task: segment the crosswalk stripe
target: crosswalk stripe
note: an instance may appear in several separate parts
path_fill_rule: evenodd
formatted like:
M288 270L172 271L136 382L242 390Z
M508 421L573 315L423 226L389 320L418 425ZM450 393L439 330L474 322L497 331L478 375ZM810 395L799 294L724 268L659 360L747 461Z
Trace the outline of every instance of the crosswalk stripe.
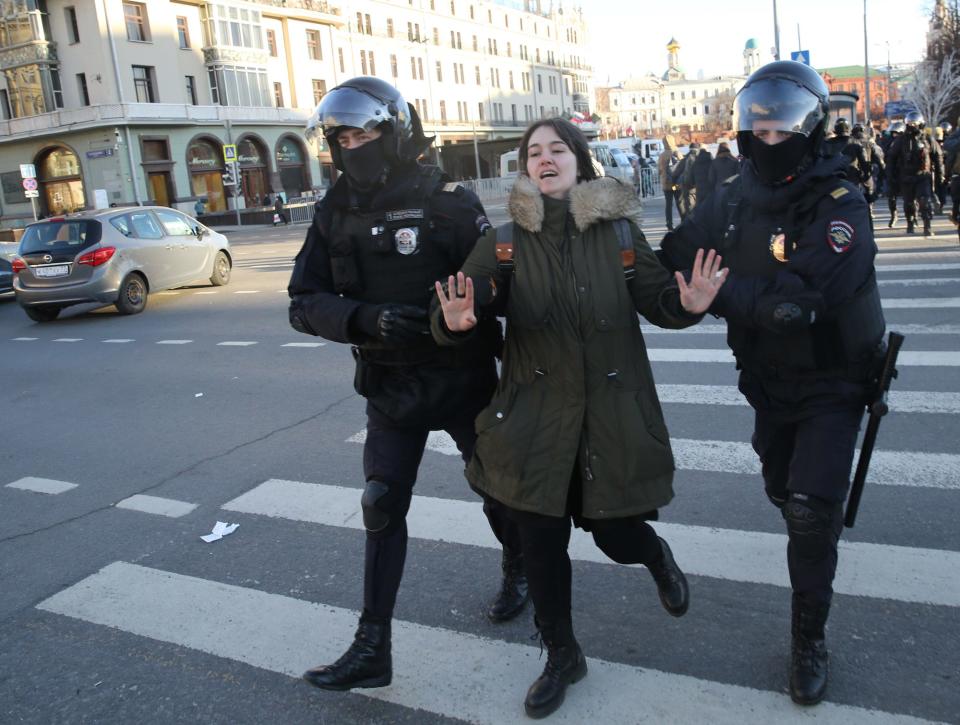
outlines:
M197 508L197 504L171 499L141 494L137 494L120 501L114 505L118 508L127 509L174 518L178 518L188 514Z
M161 340L156 342L156 344L161 345L183 345L188 344L193 342L193 340L185 339L171 339L167 340Z
M37 605L39 609L222 657L293 677L318 662L330 662L340 655L357 620L355 611L117 561ZM365 697L483 725L526 722L521 705L527 686L542 670L538 648L395 619L392 626L394 681L391 687L363 690ZM706 722L728 725L828 721L850 723L921 723L916 718L826 702L811 710L798 709L779 693L588 658L589 676L568 691L564 706L550 718L552 723L635 722L639 713L649 713L651 721Z
M960 263L936 263L934 264L916 264L894 265L890 264L876 265L876 271L881 272L889 273L896 272L933 271L943 271L960 270Z
M889 298L881 300L883 309L929 309L952 308L960 307L960 297L952 297L950 298Z
M648 356L651 362L689 362L712 363L732 363L734 359L732 352L726 348L717 349L701 348L647 348ZM908 351L901 351L898 357L898 366L936 366L955 367L960 366L960 352L948 351Z
M134 339L126 338L113 338L111 339L106 339L102 340L103 343L114 344L120 344L134 342Z
M882 279L877 282L881 286L939 286L960 283L960 278L947 277L941 278L922 278L900 279Z
M875 265L878 267L884 266L884 261L891 260L907 260L914 261L928 259L954 258L960 255L960 251L954 250L942 250L938 251L919 252L915 251L889 252L881 251L876 257ZM907 240L911 237L905 237Z
M902 451L874 450L868 477L869 484L960 490L960 455L955 454ZM762 472L757 456L749 443L733 441L670 438L677 469L735 474L758 475ZM449 456L460 456L452 438L442 430L429 433L427 444L429 450ZM346 442L364 443L366 430L349 437Z
M34 477L25 477L13 482L6 484L6 487L54 495L62 493L77 487L77 484L50 479Z
M645 336L657 334L683 335L698 334L725 334L727 329L725 324L701 323L690 327L681 329L668 329L646 324L641 324L641 330ZM960 325L941 324L943 325L903 324L898 323L888 325L889 329L897 331L905 335L923 335L932 334L955 335L960 334Z
M311 348L322 347L327 343L319 342L294 342L292 343L286 343L281 345L281 347L307 348Z
M258 344L256 341L224 341L216 344L219 346L228 346L239 347L252 346Z
M841 541L840 563L834 587L838 593L946 606L960 607L960 580L954 574L960 570L960 552L946 551L857 542ZM685 573L737 581L790 587L785 560L786 535L659 522L655 523L658 533L667 539ZM271 479L221 506L227 511L361 530L360 490L341 486ZM489 548L500 548L486 523L481 504L416 495L406 518L411 537ZM570 542L570 555L572 559L600 563L611 563L587 534L575 529Z
M656 389L661 403L680 404L747 406L747 401L735 386L683 384L657 384ZM929 413L952 414L960 413L960 393L923 391L890 391L888 399L891 411L901 413Z
M35 341L39 339L40 338L34 337L14 337L16 338L11 338L12 341Z

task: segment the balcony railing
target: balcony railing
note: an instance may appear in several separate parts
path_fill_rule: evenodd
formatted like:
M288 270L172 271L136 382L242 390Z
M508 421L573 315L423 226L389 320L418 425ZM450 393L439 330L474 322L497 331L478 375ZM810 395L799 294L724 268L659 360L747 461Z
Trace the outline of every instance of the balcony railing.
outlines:
M270 107L197 106L184 104L146 103L127 103L98 105L0 121L0 144L26 136L67 127L73 129L132 122L167 122L173 125L180 123L222 123L228 120L239 123L293 123L305 125L313 109L274 108Z

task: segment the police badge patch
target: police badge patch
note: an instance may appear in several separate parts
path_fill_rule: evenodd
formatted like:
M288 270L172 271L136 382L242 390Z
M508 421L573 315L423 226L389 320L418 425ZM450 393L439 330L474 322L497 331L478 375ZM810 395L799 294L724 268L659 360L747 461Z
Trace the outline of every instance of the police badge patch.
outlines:
M418 236L417 229L405 227L396 230L394 238L397 251L401 254L406 255L414 254L418 249Z
M779 233L771 236L769 246L770 252L775 259L780 262L786 262L787 260L785 248L785 233Z
M850 247L854 238L854 228L848 223L841 220L833 220L828 223L827 238L828 243L833 251L839 254L847 251Z

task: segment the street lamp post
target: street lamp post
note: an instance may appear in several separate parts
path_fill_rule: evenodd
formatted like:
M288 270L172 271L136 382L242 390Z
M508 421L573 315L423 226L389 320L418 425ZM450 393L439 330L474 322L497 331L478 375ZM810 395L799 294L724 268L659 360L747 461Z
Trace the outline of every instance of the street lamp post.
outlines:
M780 47L779 26L777 8L777 1L773 0L774 35L775 45L775 60L780 61Z
M867 0L863 0L864 48L865 92L865 100L864 121L865 125L869 125L871 118L870 70L869 68L868 51L867 18Z

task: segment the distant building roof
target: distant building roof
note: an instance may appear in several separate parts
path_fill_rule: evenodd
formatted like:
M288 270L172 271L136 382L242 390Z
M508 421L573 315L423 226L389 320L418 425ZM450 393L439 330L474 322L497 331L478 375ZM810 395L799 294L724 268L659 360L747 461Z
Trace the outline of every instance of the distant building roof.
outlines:
M744 50L752 50L757 49L758 45L756 38L751 38L746 41Z
M673 37L672 36L666 47L670 49L675 46L678 47L680 46L679 42Z
M853 65L818 69L818 73L822 74L828 74L833 77L838 79L855 78L863 78L865 74L864 66ZM886 72L886 68L870 67L871 75L882 74Z

